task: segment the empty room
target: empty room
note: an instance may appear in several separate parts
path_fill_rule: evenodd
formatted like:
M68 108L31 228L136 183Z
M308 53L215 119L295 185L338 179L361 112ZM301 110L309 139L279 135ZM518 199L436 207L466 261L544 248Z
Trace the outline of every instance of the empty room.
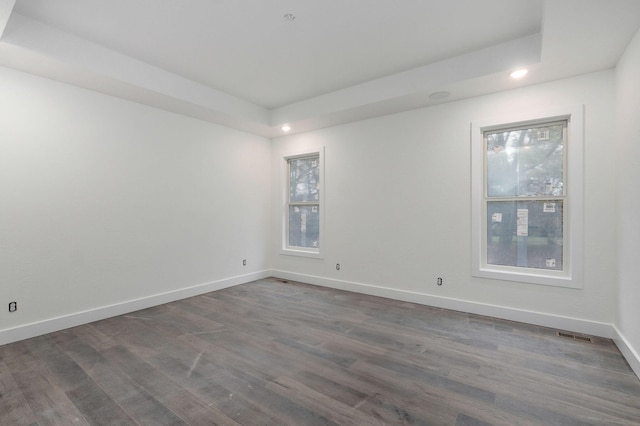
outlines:
M640 3L636 0L408 0L404 1L222 0L0 0L0 426L88 425L640 425Z

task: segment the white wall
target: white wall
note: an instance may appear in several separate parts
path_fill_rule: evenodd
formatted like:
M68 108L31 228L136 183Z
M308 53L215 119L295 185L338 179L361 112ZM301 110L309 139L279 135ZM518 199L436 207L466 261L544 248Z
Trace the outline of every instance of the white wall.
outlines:
M50 330L46 326L21 329L30 324L54 320L97 309L102 316L119 310L99 309L124 303L127 310L268 275L268 256L270 195L269 174L270 142L266 139L0 67L0 343ZM72 321L58 321L58 327L96 318L90 314ZM18 312L7 313L7 303L18 301ZM241 266L245 257L249 265Z
M607 71L277 139L273 141L0 67L0 343L258 278L270 274L329 286L603 335L614 322L628 359L639 361L640 340L640 267L635 254L640 252L640 229L635 212L640 211L639 172L640 140L640 36L636 36L615 72ZM585 279L583 289L577 290L474 278L470 275L470 123L509 114L577 104L585 104ZM320 145L326 146L326 229L322 260L280 255L281 179L279 164L283 153ZM18 311L10 314L6 308L9 301L18 301ZM438 275L446 281L441 288L434 284ZM619 222L619 245L614 233Z
M615 199L615 159L612 153L612 130L614 123L614 71L608 71L373 119L274 140L272 153L273 233L273 269L277 276L380 295L604 335L610 334L614 316L616 280ZM585 104L585 222L584 239L585 279L581 290L476 278L471 278L470 241L470 122L530 111L577 104ZM318 144L326 146L326 229L323 260L301 258L278 254L280 229L281 181L278 165L287 150ZM438 276L444 277L444 285L438 288L435 283ZM334 266L338 262L342 265L339 272Z
M629 352L626 357L640 377L640 204L640 78L640 31L631 42L616 69L617 99L616 111L617 119L617 131L618 183L618 222L619 244L618 253L619 283L616 325Z

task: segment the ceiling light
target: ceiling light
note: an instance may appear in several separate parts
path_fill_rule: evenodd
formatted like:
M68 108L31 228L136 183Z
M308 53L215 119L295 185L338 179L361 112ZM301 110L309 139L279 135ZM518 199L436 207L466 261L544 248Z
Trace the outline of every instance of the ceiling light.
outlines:
M285 22L290 22L294 21L296 17L292 13L288 13L283 15L283 18Z
M528 70L526 69L520 69L513 71L510 75L511 77L515 79L519 79L525 76L528 72Z
M281 128L283 132L289 132L291 129L292 128L288 125L286 124L281 127Z

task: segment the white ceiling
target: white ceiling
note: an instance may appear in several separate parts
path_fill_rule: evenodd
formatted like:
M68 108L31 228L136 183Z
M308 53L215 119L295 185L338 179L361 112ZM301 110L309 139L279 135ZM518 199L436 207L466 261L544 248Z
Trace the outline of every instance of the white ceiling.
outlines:
M371 0L189 0L0 0L0 64L269 137L281 135L280 124L290 123L296 132L501 90L612 67L640 25L640 1L634 0ZM532 69L527 79L516 84L506 77L509 71L524 64ZM448 90L452 95L443 100L430 100L429 93ZM285 21L284 14L294 14L295 20Z

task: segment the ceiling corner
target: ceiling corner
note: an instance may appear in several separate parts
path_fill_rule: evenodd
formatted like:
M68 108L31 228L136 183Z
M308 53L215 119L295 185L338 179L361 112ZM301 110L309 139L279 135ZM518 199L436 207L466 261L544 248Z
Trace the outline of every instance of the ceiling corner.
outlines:
M0 0L0 39L1 39L5 29L7 25L11 14L15 5L15 0Z

